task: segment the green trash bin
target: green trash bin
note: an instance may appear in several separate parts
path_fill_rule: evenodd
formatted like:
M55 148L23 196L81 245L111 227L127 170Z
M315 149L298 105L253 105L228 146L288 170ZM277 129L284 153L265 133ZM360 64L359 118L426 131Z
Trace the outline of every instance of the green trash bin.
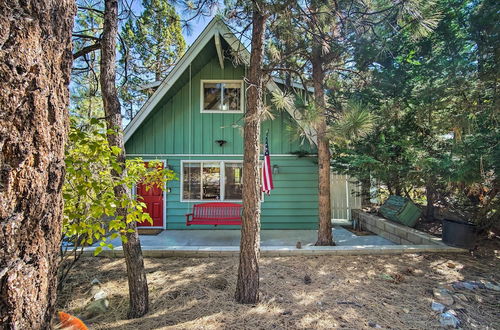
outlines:
M417 221L421 215L421 210L408 199L400 196L392 196L392 194L380 208L379 211L385 218L395 222L400 223L409 227L414 227Z

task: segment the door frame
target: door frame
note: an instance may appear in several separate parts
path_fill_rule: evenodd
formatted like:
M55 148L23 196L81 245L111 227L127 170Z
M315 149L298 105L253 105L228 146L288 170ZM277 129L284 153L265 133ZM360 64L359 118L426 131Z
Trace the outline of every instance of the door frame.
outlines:
M167 229L166 222L166 205L167 195L166 197L167 191L167 184L165 181L164 186L164 190L162 191L163 207L163 218L162 216L163 225L161 226L147 226L141 227L137 226L137 228L152 229L163 229L163 230ZM163 164L163 168L166 169L167 167L167 160L165 159L142 159L144 163L155 160L156 161L161 161ZM137 186L134 184L132 188L132 191L134 198L137 198Z

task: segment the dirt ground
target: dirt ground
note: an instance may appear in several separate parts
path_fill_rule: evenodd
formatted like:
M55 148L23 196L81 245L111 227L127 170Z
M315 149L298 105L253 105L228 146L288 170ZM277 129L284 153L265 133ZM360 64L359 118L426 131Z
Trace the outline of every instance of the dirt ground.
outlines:
M435 220L430 222L426 221L418 221L416 224L415 229L422 231L435 236L438 237L442 237L442 220Z
M254 305L237 305L233 300L238 262L238 258L152 258L146 259L150 296L150 312L141 319L127 320L128 294L124 261L120 259L86 258L79 264L78 268L71 276L60 297L60 309L79 316L85 315L84 307L90 300L91 281L97 277L102 283L102 288L109 293L110 306L106 313L90 318L84 319L91 329L260 329L337 328L359 329L378 327L389 329L431 329L440 327L439 314L429 308L433 299L432 289L442 287L463 295L461 300L456 297L452 308L456 311L464 329L500 329L500 292L486 289L466 290L455 290L450 284L455 281L465 280L469 281L485 280L500 283L500 252L498 240L487 244L487 249L477 251L473 254L416 254L380 256L338 256L261 258L261 303ZM303 278L310 275L311 283L307 285Z

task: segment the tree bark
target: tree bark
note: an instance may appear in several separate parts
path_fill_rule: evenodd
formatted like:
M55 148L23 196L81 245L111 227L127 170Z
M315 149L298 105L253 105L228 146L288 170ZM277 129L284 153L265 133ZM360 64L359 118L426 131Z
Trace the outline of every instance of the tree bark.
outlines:
M371 206L371 202L370 200L371 194L370 190L371 186L370 178L365 178L361 180L360 179L361 191L361 206L362 208L369 207Z
M260 238L261 192L259 159L260 151L260 126L263 109L263 72L262 68L264 53L264 41L267 16L261 13L258 9L254 8L253 15L253 25L251 47L251 54L248 81L247 102L244 127L244 159L242 196L243 202L239 265L235 300L240 303L257 303L259 299L259 272Z
M56 297L58 256L61 237L63 202L61 192L64 175L64 149L67 137L69 92L68 87L72 61L71 36L76 8L73 0L37 0L27 1L12 0L0 2L0 207L0 329L37 329L48 328L53 314Z
M434 219L435 207L434 208L435 198L435 190L432 184L430 183L429 182L426 186L426 199L427 201L425 217L427 221L433 221Z
M123 139L121 109L118 97L115 83L116 75L116 44L118 29L118 4L117 0L106 0L105 5L104 22L101 46L100 81L106 120L108 129L115 130L115 134L109 134L107 138L110 146L118 146L122 151L117 157L122 169L121 174L113 170L111 175L118 176L122 176L126 174L125 170L125 152ZM140 242L137 230L136 222L133 221L127 224L127 229L131 229L134 231L126 234L127 242L122 243L126 262L129 290L129 295L130 303L128 315L129 318L137 318L147 314L149 307L148 288ZM120 185L113 188L117 200L121 200L122 196L129 193L125 185ZM125 208L118 208L116 216L126 221L127 211Z
M330 151L329 140L326 135L327 130L326 106L324 91L324 83L325 75L321 58L321 49L319 45L314 47L312 58L312 74L314 90L314 97L316 104L320 109L321 115L316 126L318 153L318 198L319 218L318 239L315 245L322 246L329 246L334 245L333 238L331 220L330 182Z

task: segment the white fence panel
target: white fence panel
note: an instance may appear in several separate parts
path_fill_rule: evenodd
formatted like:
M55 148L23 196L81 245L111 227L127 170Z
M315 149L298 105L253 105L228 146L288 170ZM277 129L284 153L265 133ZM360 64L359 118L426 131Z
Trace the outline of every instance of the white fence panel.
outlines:
M355 182L356 180L346 175L331 173L331 197L332 219L350 220L351 212L352 209L357 209L361 208L361 198L360 193L361 189L359 184Z

